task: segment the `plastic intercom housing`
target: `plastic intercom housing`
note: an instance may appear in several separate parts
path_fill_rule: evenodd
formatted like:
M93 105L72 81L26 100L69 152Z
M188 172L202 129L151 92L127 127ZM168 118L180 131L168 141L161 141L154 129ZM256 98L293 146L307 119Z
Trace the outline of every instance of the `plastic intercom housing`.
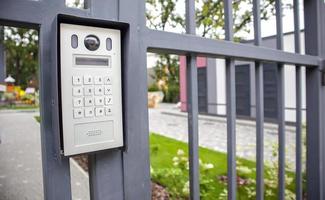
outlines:
M107 149L123 147L123 112L122 89L122 31L125 24L121 25L122 29L117 22L112 23L101 21L99 27L96 26L96 21L86 22L84 24L82 19L76 19L77 23L71 23L63 16L59 16L61 20L58 21L58 77L59 99L61 142L61 149L63 154L67 156L98 151Z

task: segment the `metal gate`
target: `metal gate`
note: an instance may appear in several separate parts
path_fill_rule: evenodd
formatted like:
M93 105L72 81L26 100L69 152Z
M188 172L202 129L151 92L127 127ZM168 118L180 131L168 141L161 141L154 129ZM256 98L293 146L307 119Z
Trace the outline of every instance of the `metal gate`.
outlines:
M324 199L325 186L324 179L324 134L325 92L322 83L322 70L324 66L325 50L325 9L323 0L304 0L306 55L302 55L300 51L300 29L299 4L298 0L294 0L294 16L296 53L283 52L282 12L280 0L276 0L277 38L277 50L259 47L261 41L260 0L253 0L255 42L255 46L233 43L233 27L232 0L224 0L226 41L209 39L195 36L195 0L186 0L186 34L180 34L157 31L146 28L145 15L145 0L94 0L86 2L86 9L82 10L65 7L65 0L0 0L0 25L21 26L39 30L40 36L40 62L41 114L42 120L41 131L44 184L44 195L47 200L58 200L71 199L69 163L67 158L61 156L59 150L58 118L56 114L58 109L56 81L53 77L56 72L56 17L59 13L91 18L120 21L130 23L130 28L127 34L124 65L123 90L125 110L125 150L111 150L91 155L90 181L92 199L133 200L143 200L150 199L150 176L149 172L147 95L146 68L146 52L183 54L187 56L187 77L189 148L190 174L190 195L193 200L199 199L198 118L198 101L196 56L201 55L215 58L222 57L226 59L228 155L228 199L236 200L236 137L235 124L236 120L235 75L234 59L254 61L256 70L256 120L257 128L256 132L257 140L256 148L257 154L257 199L263 199L263 135L264 109L263 102L263 67L262 62L276 62L278 69L278 95L279 174L279 199L285 199L285 141L284 90L284 64L292 64L297 66L297 122L296 126L297 146L297 165L296 170L297 199L302 199L301 148L301 66L306 66L307 98L307 195L309 200Z

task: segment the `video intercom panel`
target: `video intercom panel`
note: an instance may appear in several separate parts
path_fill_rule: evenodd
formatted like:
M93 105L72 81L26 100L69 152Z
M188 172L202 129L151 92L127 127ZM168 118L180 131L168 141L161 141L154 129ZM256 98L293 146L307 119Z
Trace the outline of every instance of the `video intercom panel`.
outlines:
M63 154L67 156L109 149L123 146L123 116L122 93L122 81L121 30L108 28L64 23L59 23L59 67L58 74L59 78L60 120Z

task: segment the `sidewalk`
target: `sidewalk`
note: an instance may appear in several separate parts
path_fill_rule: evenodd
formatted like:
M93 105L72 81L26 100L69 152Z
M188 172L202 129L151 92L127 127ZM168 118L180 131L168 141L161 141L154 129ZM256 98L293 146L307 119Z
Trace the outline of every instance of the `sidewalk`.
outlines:
M40 114L36 111L0 111L0 133L2 142L0 145L0 200L43 200L43 189L42 172L41 155L40 132L40 126L33 117ZM70 162L71 174L71 182L74 200L85 200L89 199L89 194L88 177L77 167L75 163Z
M182 112L173 104L169 104L162 103L157 109L149 109L149 130L156 133L182 141L186 142L188 141L187 132L188 134L187 123L187 113ZM223 152L227 152L227 126L225 117L201 115L199 117L199 145L204 147ZM250 120L237 120L236 127L237 156L253 160L255 160L256 152L256 139L255 122ZM274 148L273 146L277 144L278 140L277 124L265 123L264 136L264 142L265 144L264 151L265 160L269 160L273 159L272 152ZM291 126L286 126L286 159L289 164L294 164L295 160L295 127Z

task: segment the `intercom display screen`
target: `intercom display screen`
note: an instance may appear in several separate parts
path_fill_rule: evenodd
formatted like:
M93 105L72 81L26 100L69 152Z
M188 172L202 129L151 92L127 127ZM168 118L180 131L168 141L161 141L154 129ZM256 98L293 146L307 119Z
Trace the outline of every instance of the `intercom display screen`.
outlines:
M78 65L85 66L104 66L109 67L109 59L108 57L104 58L100 58L86 57L75 57L75 63L78 67Z

